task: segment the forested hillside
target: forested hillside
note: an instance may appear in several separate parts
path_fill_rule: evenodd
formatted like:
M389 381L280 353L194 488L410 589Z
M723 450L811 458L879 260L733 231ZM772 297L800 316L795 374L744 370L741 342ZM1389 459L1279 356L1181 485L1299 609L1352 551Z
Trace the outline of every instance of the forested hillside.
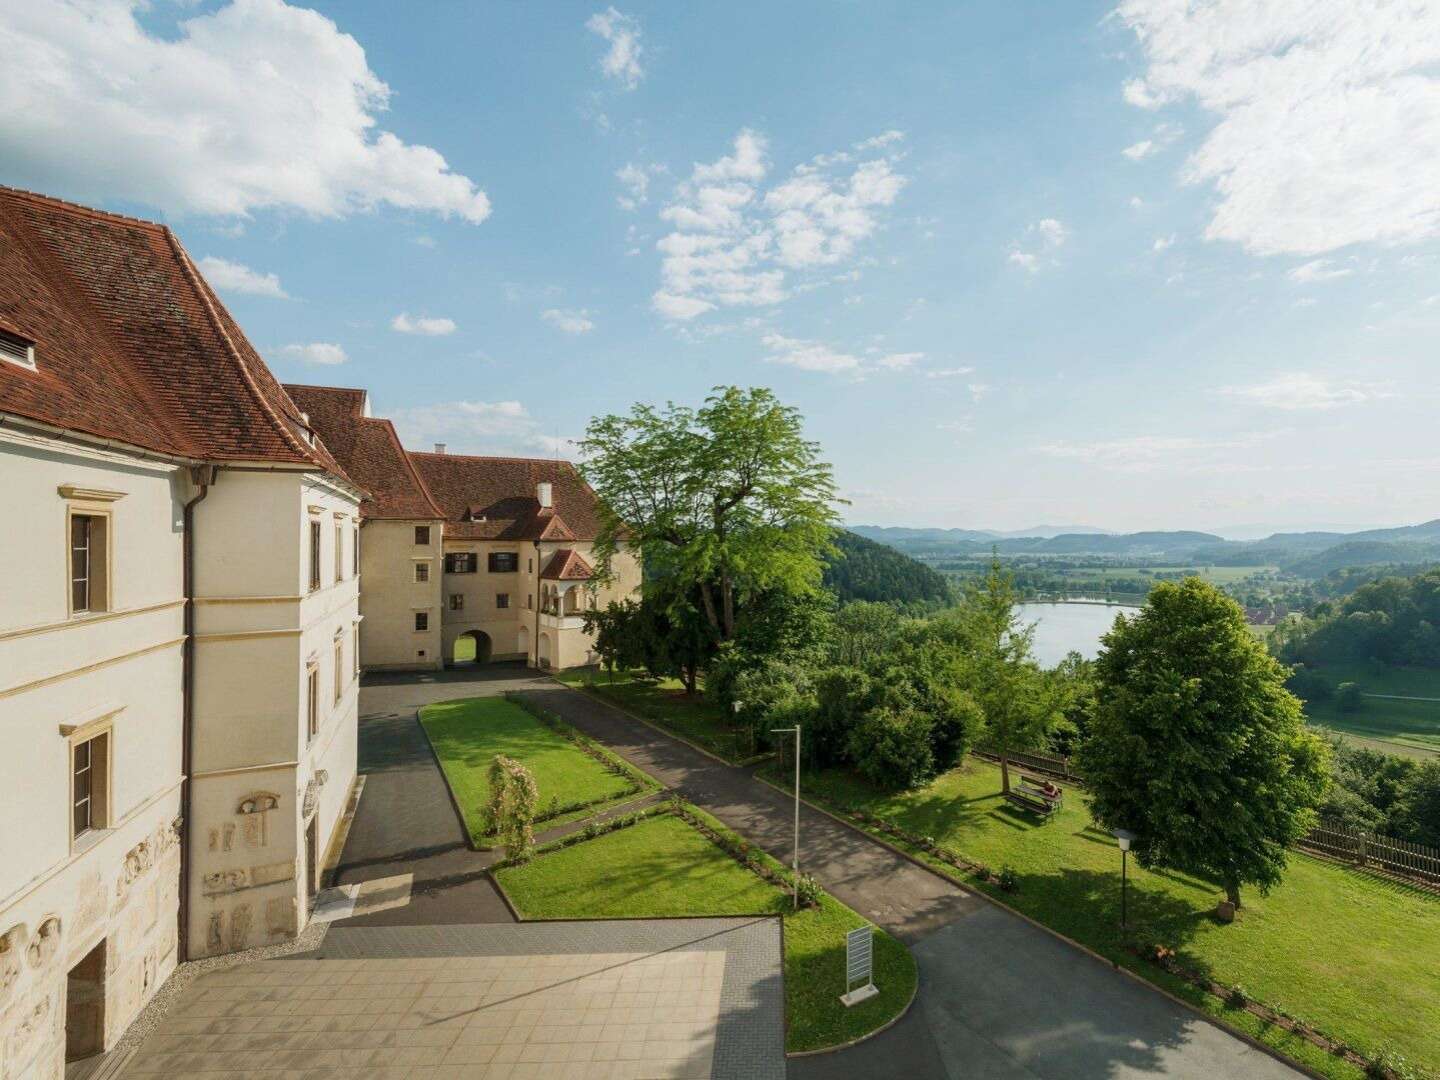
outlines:
M1318 605L1309 618L1282 625L1276 628L1274 643L1277 652L1285 662L1319 665L1365 661L1436 668L1440 666L1440 570L1432 570L1414 577L1387 577L1365 584L1340 601Z
M950 601L950 589L944 577L932 568L888 546L840 529L833 538L838 552L828 563L824 571L824 585L837 593L841 602L864 601L890 602L905 605L939 606Z

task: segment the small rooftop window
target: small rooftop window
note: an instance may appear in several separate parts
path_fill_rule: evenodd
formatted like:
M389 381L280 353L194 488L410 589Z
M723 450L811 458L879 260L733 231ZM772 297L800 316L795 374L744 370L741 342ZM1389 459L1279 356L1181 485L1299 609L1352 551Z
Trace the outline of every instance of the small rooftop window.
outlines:
M34 343L15 334L0 330L0 360L15 364L31 370L36 368L34 348Z

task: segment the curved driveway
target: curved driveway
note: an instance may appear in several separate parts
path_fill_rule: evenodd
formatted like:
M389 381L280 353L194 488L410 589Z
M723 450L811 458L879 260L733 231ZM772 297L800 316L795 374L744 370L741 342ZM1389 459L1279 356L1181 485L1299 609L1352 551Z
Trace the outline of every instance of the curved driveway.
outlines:
M921 990L909 1014L887 1032L844 1052L790 1060L789 1076L803 1080L904 1077L1066 1080L1168 1076L1198 1080L1239 1077L1261 1080L1292 1080L1303 1075L1110 967L816 811L802 806L802 866L847 904L907 942L920 962ZM516 690L534 695L552 710L783 860L789 857L792 802L742 769L720 763L601 702L515 667L375 681L362 690L362 711L408 713L424 702Z

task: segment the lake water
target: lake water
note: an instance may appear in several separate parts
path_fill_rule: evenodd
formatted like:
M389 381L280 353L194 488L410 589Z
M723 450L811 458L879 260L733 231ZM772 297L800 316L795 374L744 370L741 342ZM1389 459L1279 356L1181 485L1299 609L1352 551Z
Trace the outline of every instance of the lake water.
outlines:
M1025 603L1017 605L1017 611L1022 623L1036 623L1033 652L1039 663L1047 668L1057 665L1069 651L1077 651L1087 658L1094 658L1100 649L1100 637L1111 628L1117 614L1138 611L1136 607L1125 604L1071 603Z

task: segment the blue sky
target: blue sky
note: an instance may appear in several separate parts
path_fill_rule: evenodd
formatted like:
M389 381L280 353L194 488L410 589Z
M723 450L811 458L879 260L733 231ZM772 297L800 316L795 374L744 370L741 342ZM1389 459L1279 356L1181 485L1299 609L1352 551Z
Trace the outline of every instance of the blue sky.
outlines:
M1183 11L1161 0L1051 4L592 4L192 3L74 0L37 12L18 0L0 0L0 49L35 58L26 78L0 73L0 181L170 222L282 380L366 386L412 445L478 452L552 453L597 413L668 399L695 403L717 382L769 386L802 410L851 501L850 522L1016 528L1042 523L1229 530L1407 523L1440 516L1436 343L1440 322L1440 11L1338 1L1218 0Z

